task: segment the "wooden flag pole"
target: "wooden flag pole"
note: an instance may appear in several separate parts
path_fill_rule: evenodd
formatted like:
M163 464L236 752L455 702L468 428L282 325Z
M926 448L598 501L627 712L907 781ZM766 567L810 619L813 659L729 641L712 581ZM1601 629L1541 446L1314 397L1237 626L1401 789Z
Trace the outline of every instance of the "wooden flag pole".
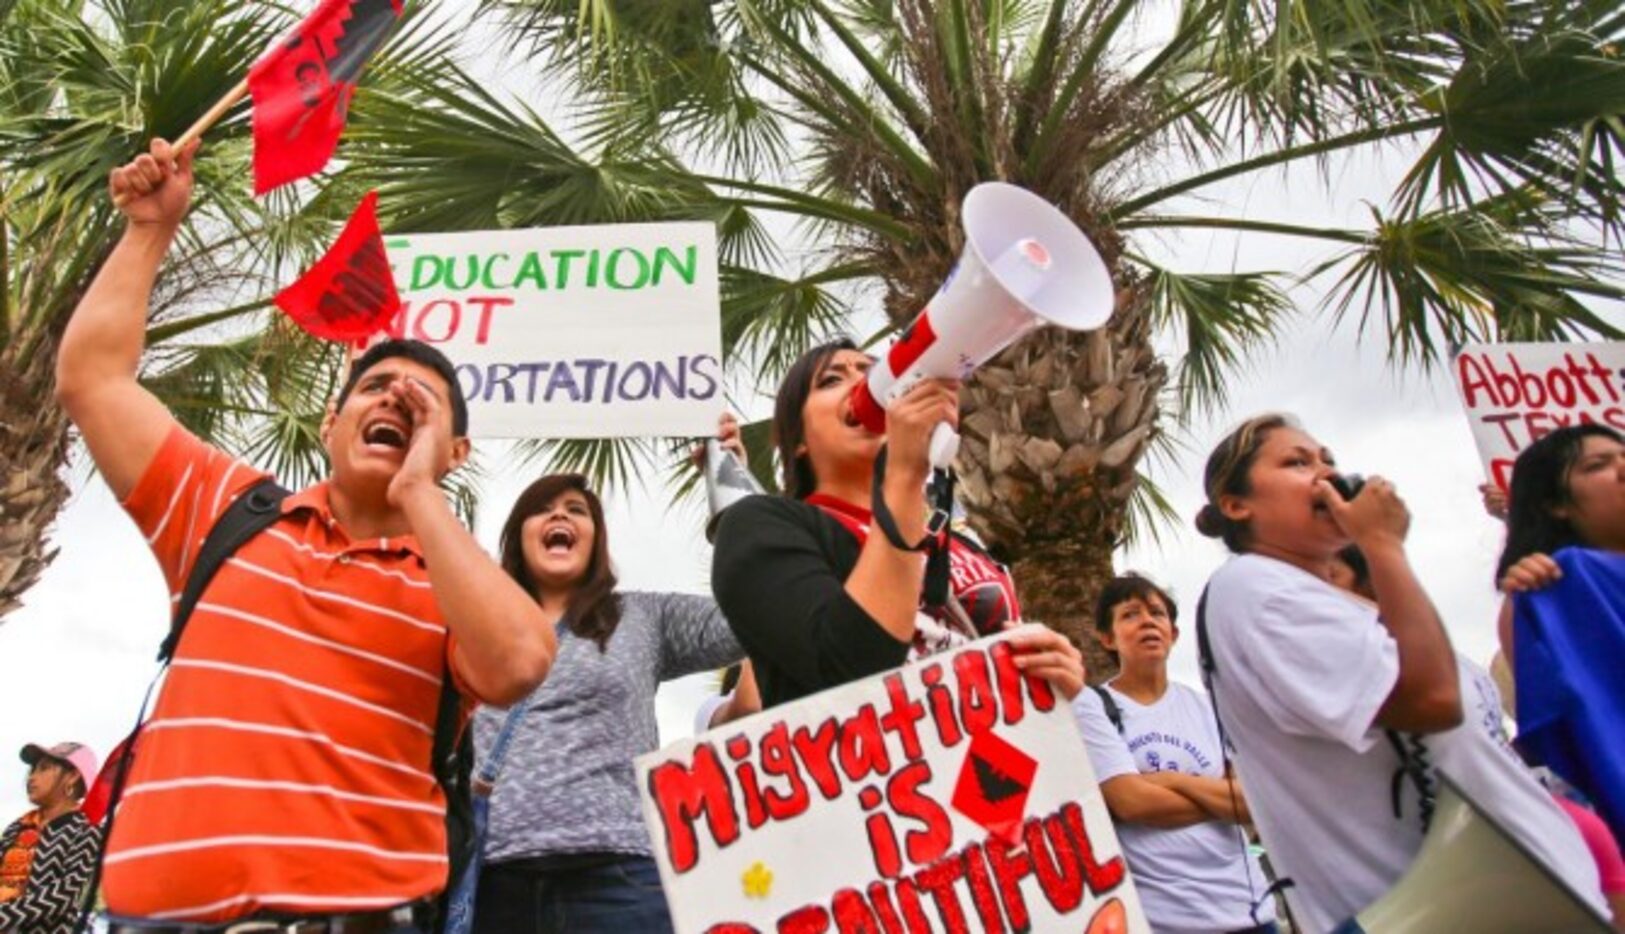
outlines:
M183 149L199 138L216 123L236 104L249 94L249 80L245 77L236 86L218 101L175 141L174 148L178 150Z
M249 83L246 76L239 83L193 123L172 145L173 149L178 152L197 140L215 124L234 106L249 94ZM130 200L128 194L121 194L113 200L116 207L121 207Z

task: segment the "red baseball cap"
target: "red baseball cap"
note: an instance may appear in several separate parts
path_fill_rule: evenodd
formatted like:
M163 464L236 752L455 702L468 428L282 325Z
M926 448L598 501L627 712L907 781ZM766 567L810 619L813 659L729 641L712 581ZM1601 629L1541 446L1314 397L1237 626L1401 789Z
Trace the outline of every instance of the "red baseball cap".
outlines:
M94 782L98 771L98 757L87 745L69 741L46 747L39 744L28 744L21 748L20 757L23 762L32 766L41 758L48 758L68 763L78 771L87 788Z

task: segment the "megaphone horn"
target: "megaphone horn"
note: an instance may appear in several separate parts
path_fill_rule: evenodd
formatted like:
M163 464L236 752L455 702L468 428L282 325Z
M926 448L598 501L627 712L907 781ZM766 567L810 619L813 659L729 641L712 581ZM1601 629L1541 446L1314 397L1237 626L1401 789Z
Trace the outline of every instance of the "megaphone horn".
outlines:
M1472 801L1453 781L1440 773L1441 788L1428 834L1408 870L1385 895L1334 930L1333 934L1570 934L1605 934L1613 928L1549 868Z
M1052 324L1071 330L1090 330L1104 325L1113 313L1115 294L1108 269L1086 236L1052 204L1017 186L997 182L978 185L966 196L963 212L967 242L957 265L934 297L852 392L852 416L871 431L884 431L884 406L927 378L967 379L976 368L1039 325ZM939 425L932 437L931 462L936 468L949 466L957 452L958 436L946 425Z

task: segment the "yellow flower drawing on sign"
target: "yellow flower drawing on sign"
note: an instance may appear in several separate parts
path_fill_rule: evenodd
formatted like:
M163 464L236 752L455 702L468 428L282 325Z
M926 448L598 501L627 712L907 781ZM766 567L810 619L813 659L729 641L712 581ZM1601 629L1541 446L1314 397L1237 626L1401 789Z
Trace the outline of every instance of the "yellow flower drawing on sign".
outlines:
M758 861L750 866L741 877L745 896L752 898L766 898L770 893L773 881L773 874L762 862Z

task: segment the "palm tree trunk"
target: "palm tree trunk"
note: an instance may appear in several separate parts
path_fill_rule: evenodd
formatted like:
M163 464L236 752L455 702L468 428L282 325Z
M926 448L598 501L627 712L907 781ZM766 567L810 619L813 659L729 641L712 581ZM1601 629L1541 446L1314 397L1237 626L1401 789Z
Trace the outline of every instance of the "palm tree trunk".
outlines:
M18 340L0 352L0 623L21 604L22 594L35 583L57 553L49 546L47 534L67 500L70 490L62 476L68 453L69 424L65 415L52 400L55 341L51 340L24 359L17 359Z
M1027 616L1061 631L1084 651L1091 681L1103 680L1116 670L1093 636L1093 608L1101 588L1113 575L1112 553L1123 541L1139 462L1158 431L1158 398L1167 380L1167 367L1152 350L1144 295L1132 295L1106 328L1083 335L1046 328L978 371L962 398L961 498L974 529L1013 570Z

